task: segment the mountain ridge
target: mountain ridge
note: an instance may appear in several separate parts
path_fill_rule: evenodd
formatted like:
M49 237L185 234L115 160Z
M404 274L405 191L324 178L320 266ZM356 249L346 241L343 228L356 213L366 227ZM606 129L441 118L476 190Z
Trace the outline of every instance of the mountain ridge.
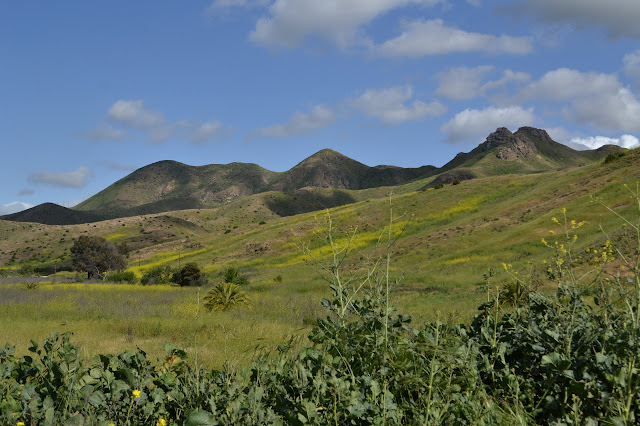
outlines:
M506 174L536 173L549 170L581 166L601 160L611 153L625 150L613 145L600 147L596 150L578 151L554 141L545 130L523 126L514 133L502 126L487 137L485 141L468 153L461 152L440 168L429 165L416 168L405 168L388 165L369 166L328 148L322 149L284 172L273 172L253 163L212 164L200 166L192 166L172 160L159 161L138 169L71 209L55 208L49 202L21 212L0 217L1 220L30 221L46 224L74 224L178 210L217 207L238 199L261 193L283 193L280 197L265 198L265 203L276 215L286 215L351 203L355 198L347 192L401 185L418 180L432 178L423 188L482 177Z

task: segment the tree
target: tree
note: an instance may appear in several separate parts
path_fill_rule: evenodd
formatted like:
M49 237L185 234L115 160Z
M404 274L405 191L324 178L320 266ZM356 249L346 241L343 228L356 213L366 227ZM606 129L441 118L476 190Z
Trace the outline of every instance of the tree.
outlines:
M126 267L127 259L126 254L122 253L116 245L98 236L81 236L75 240L71 250L73 257L73 269L87 272L89 280L95 276L104 279L109 271L121 271Z
M172 275L172 281L181 286L199 286L204 285L206 280L201 271L199 267L196 263L188 263L181 269Z
M209 290L204 297L205 304L204 305L207 310L212 311L226 311L242 305L250 307L252 305L252 301L243 289L238 284L223 282L225 283L219 283Z

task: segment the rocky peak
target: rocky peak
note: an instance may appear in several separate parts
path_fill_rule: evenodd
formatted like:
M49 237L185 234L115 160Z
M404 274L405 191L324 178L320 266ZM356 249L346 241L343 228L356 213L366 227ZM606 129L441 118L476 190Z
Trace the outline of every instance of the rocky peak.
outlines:
M525 137L521 137L522 133L518 134L522 128L515 134L505 127L501 127L489 135L484 143L480 145L482 151L486 151L497 148L496 157L500 159L509 160L514 160L520 157L529 157L536 153L537 149L534 143ZM537 131L546 134L544 130L529 128L533 131Z

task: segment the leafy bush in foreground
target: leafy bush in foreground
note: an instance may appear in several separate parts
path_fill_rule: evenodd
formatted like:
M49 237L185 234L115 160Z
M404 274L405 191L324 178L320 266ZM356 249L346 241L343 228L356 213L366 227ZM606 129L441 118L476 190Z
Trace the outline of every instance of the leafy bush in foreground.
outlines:
M553 244L545 242L555 253L545 273L559 284L553 295L541 294L529 279L517 275L508 264L504 266L518 284L518 297L506 299L515 306L502 304L505 298L487 289L487 299L471 324L452 326L437 322L413 328L407 315L396 314L389 301L390 287L396 282L389 276L389 254L395 241L391 219L388 228L384 255L348 272L344 268L353 238L328 238L345 244L332 243L328 261L313 259L333 290L333 297L322 301L329 314L318 319L307 343L300 348L294 341L281 345L276 353L259 355L250 366L239 371L205 371L187 361L184 352L168 344L165 358L152 363L141 350L115 356L101 355L84 363L77 348L69 342L69 335L49 337L40 348L34 341L30 356L16 358L10 346L0 350L0 421L4 424L112 424L203 425L228 424L524 424L636 424L640 419L640 315L640 224L625 219L628 232L609 236L602 246L577 254L577 232L582 224L567 219L563 209L563 221L553 220L560 229ZM329 219L326 232L333 233ZM640 207L640 195L634 195Z

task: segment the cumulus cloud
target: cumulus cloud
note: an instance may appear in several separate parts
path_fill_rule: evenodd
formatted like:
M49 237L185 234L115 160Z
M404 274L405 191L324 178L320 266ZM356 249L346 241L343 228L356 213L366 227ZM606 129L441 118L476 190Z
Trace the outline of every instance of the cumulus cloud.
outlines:
M493 70L493 66L479 66L474 68L462 67L456 67L443 72L437 73L434 78L439 81L439 85L435 92L437 95L454 100L461 100L472 99L482 95L481 86L486 74Z
M634 84L637 86L640 86L640 50L636 50L636 51L626 55L623 57L624 71L627 76L634 80Z
M145 107L143 100L124 100L120 99L109 107L105 118L108 124L101 124L91 131L76 133L80 136L94 141L109 140L117 140L123 138L129 129L147 133L151 142L161 143L172 137L178 132L180 136L193 143L200 143L208 141L220 136L229 134L233 129L229 126L225 126L217 120L205 122L197 120L184 120L173 122L166 119L162 112Z
M597 149L604 145L617 145L626 148L634 148L640 146L640 140L632 135L625 134L618 138L613 138L601 136L596 136L579 138L577 137L570 140L568 144L579 149Z
M151 141L156 142L164 142L172 135L172 127L166 120L161 112L145 108L142 100L117 100L109 109L107 113L107 119L111 121L136 130L148 132Z
M212 140L218 137L229 134L231 132L231 128L225 127L220 121L215 120L210 122L190 121L181 121L177 123L185 132L188 140L194 143L200 143Z
M299 112L296 112L289 122L284 124L278 124L258 129L253 133L266 137L287 137L297 135L308 134L333 124L336 120L333 110L329 107L321 104L316 106L312 109L311 113L307 114Z
M599 94L596 96L580 98L575 100L572 105L572 109L566 111L566 116L580 124L593 125L599 128L614 131L623 131L636 132L640 133L640 103L634 94L626 88L620 88L616 91Z
M538 80L531 83L519 91L514 98L519 102L524 102L530 100L539 100L557 103L563 106L563 116L567 119L582 125L593 126L603 130L621 132L640 132L640 102L634 93L622 84L615 75L589 72L583 72L570 69L562 68L547 73Z
M519 106L510 106L501 108L492 106L481 110L473 109L467 109L458 113L449 121L440 128L441 132L446 135L446 140L451 143L474 139L482 139L499 127L511 127L515 128L523 126L532 125L536 119L532 108L528 109L524 109Z
M384 56L393 56L420 57L424 56L477 51L499 54L505 53L523 55L530 53L533 49L531 42L528 38L503 35L499 36L470 32L445 25L443 21L439 19L409 22L404 24L402 35L387 41L376 47L377 52Z
M22 202L17 201L6 204L0 204L0 215L5 215L15 213L34 207L33 204Z
M120 140L126 135L126 131L121 129L114 128L113 126L109 125L102 124L91 130L84 132L79 132L78 134L79 136L96 142L108 140Z
M446 106L437 101L426 103L419 100L415 100L409 105L406 103L413 98L413 91L411 87L407 86L403 87L396 87L385 89L368 89L362 95L357 98L349 100L349 105L354 108L370 116L377 118L385 124L390 125L397 125L405 122L419 119L426 116L438 116L444 114L447 110Z
M570 101L578 97L596 95L617 90L621 85L614 75L590 72L583 72L566 68L561 68L548 72L538 80L523 88L517 96L517 98L524 99L539 99L557 102L565 102Z
M548 0L521 0L514 4L503 8L507 11L523 17L532 16L541 21L555 24L560 23L568 23L580 29L601 28L610 36L615 38L626 37L640 39L640 27L638 23L640 19L640 8L637 0Z
M28 181L33 184L46 184L63 187L80 188L86 186L89 178L95 176L88 168L83 166L72 172L61 172L55 173L44 171L30 174L28 177Z
M493 66L479 66L474 68L462 67L456 67L443 72L437 73L435 77L439 84L435 94L454 100L462 100L473 99L480 96L485 96L488 91L504 88L508 84L512 82L524 83L530 80L530 75L522 72L515 72L511 70L505 70L501 78L497 80L486 81L485 75L494 70Z
M334 42L343 47L350 45L357 39L360 27L370 22L375 18L392 10L411 5L419 5L430 6L446 2L442 0L324 0L320 1L298 0L277 0L269 7L269 15L259 19L254 30L250 35L250 39L257 43L270 46L295 47L310 36L318 36Z

